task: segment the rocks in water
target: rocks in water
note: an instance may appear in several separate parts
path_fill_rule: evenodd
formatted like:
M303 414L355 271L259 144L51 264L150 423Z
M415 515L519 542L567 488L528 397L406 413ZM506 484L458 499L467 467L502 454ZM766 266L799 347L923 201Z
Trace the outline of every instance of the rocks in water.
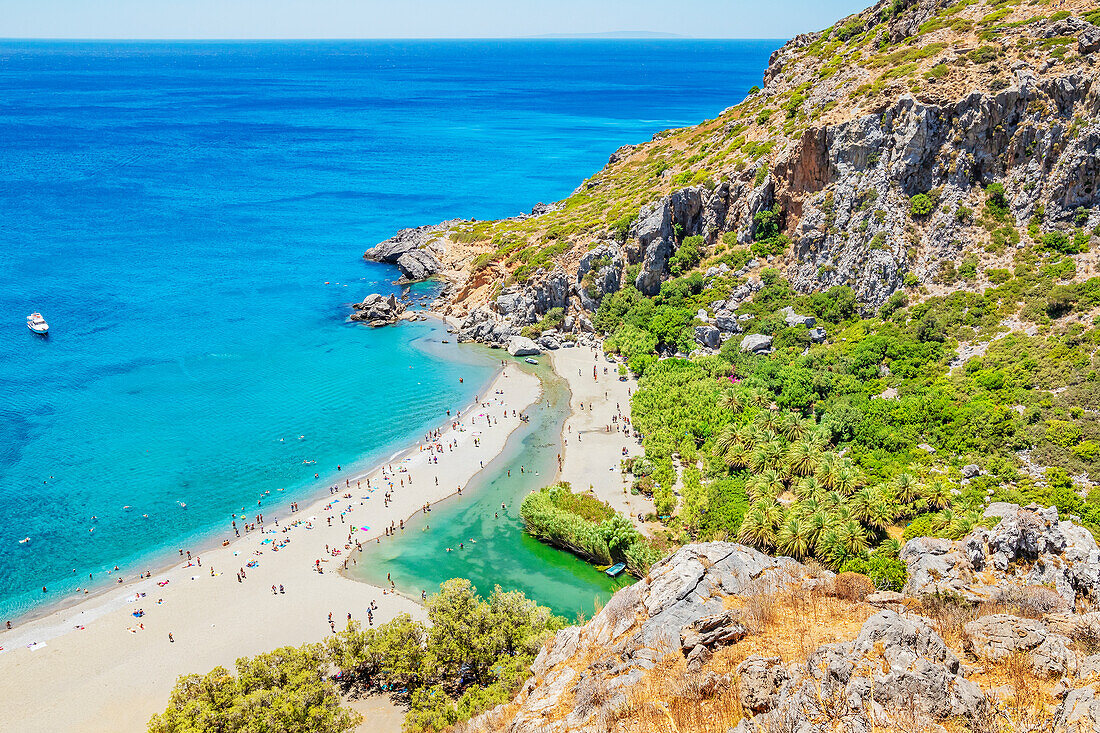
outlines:
M479 308L470 313L462 322L459 337L459 341L474 341L497 346L502 346L511 336L515 335L515 329L511 324L501 319L487 309Z
M1034 505L1024 508L1013 505L1000 504L989 508L986 513L1002 517L1000 523L992 529L978 528L958 542L931 538L917 538L909 541L902 550L901 558L907 565L909 576L905 592L915 596L938 593L952 593L974 601L1000 599L1007 593L1019 593L1045 585L1061 598L1059 605L1070 607L1080 598L1095 600L1100 599L1100 549L1087 529L1068 521L1060 521L1056 507L1042 508Z
M508 338L506 348L509 354L513 356L533 356L542 353L539 347L532 339L522 336L515 335Z
M355 312L349 319L355 321L368 323L373 326L385 325L394 323L406 309L406 305L393 295L386 297L379 294L370 294L363 302L354 304Z
M694 331L695 335L695 341L705 347L712 349L718 348L721 344L721 331L716 327L712 325L701 325L695 327Z
M392 237L367 250L363 255L365 259L396 265L404 277L410 280L418 280L427 278L441 271L443 267L432 251L433 245L440 240L442 234L461 220L450 220L436 225L419 227L400 230Z
M769 352L772 345L772 337L767 335L759 334L753 334L747 336L741 341L740 348L743 351L755 354L760 354Z

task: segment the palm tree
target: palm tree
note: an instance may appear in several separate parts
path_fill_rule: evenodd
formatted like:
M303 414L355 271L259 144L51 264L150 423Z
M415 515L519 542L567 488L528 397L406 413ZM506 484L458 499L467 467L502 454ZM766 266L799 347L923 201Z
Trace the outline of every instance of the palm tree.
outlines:
M805 441L798 441L791 445L786 457L788 469L792 476L808 477L813 475L816 470L821 455L818 449L810 443Z
M936 514L933 519L933 525L937 532L946 532L955 521L956 517L953 511L949 508L945 508Z
M741 542L762 549L774 548L776 537L776 527L782 517L778 509L773 503L764 500L755 502L744 515L738 537Z
M851 495L859 486L861 482L860 470L852 464L848 459L842 459L839 466L835 489L846 496Z
M867 525L876 530L881 531L892 524L898 515L898 506L890 492L881 487L873 490L874 498L862 521Z
M893 487L898 500L905 504L909 504L917 500L921 497L921 488L919 483L915 477L908 473L903 473L894 478Z
M902 545L900 541L893 537L888 537L882 542L876 550L876 552L886 557L893 558L898 558L902 549Z
M751 458L750 452L743 446L738 444L725 453L724 458L727 465L735 469L744 469L749 465Z
M868 545L868 539L866 531L858 521L851 519L842 524L837 528L839 540L847 556L852 557L859 555L865 551Z
M942 509L948 507L951 503L952 497L950 484L946 481L942 479L938 479L929 485L925 486L923 498L927 501L929 507L937 509Z
M817 547L821 541L822 534L830 528L830 518L828 513L823 509L818 509L805 519L806 528L809 540L813 546Z
M980 515L976 512L957 515L947 528L949 536L954 539L960 539L970 533L978 523Z
M831 453L826 453L820 457L817 468L814 474L821 486L828 491L836 491L841 479L841 465L839 457L835 454Z
M738 426L731 424L724 426L715 439L714 446L715 454L720 457L725 457L726 453L741 443Z
M752 454L751 467L754 472L759 472L767 470L778 470L784 467L785 449L776 440L758 445Z
M746 402L751 405L758 408L769 408L773 401L773 396L769 392L761 390L753 390L748 396Z
M865 524L868 524L867 518L873 513L873 508L878 498L873 490L869 488L864 488L851 495L848 499L847 503L853 518Z
M793 413L789 413L780 426L780 433L790 442L800 441L805 439L813 430L816 426L815 421L811 418L802 418Z
M770 410L763 410L757 414L754 422L756 425L773 433L779 434L783 421L779 414Z
M820 559L831 564L838 565L844 559L844 549L838 529L834 527L828 527L819 535L818 540L815 546L815 555Z
M806 557L812 545L803 521L795 516L788 516L780 528L777 537L776 545L777 551L798 559Z
M820 500L825 493L824 489L820 485L815 477L811 475L802 478L794 484L793 488L796 495L800 500L816 499Z
M780 475L773 469L766 469L750 478L746 485L746 491L749 495L751 501L768 500L771 504L784 491L785 485Z
M723 393L719 401L719 406L724 409L735 413L740 412L743 408L743 403L742 398L738 391L734 389L726 389Z

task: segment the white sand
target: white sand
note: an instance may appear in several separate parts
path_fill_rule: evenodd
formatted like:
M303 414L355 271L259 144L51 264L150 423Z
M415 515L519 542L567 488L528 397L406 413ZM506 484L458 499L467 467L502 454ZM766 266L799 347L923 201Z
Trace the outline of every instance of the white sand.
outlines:
M227 546L200 553L202 567L175 567L0 633L0 731L144 731L148 717L164 708L178 674L203 673L220 664L232 668L235 659L284 646L320 640L331 633L327 617L331 611L337 629L342 628L349 612L364 623L369 602L377 601L376 624L405 611L422 618L423 610L416 602L340 575L349 531L354 527L371 527L370 531L355 530L352 540L377 541L386 525L415 514L425 502L435 502L455 492L502 450L509 434L521 424L518 415L539 398L539 381L510 364L481 398L488 406L464 411L458 431L446 430L440 442L458 441L453 453L444 447L437 464L428 464L428 453L414 447L403 462L405 487L398 484L389 508L383 506L384 488L356 490L351 479L352 498L329 504L348 490L303 507L294 515L279 511L280 528L267 524L268 533L252 532ZM259 562L239 584L235 573L252 559ZM291 521L316 517L311 530L301 525L283 533ZM263 539L291 542L276 552ZM372 486L380 486L380 470L368 473ZM325 545L343 550L337 558L326 555ZM271 585L284 585L285 593L272 595ZM140 620L130 614L139 607L146 612ZM313 570L317 559L322 559L323 574ZM499 420L488 427L485 413ZM137 592L147 596L128 604ZM349 513L341 524L341 511Z
M629 495L629 483L620 470L624 447L628 456L641 455L643 450L630 433L621 431L622 420L613 423L613 417L630 416L630 396L637 387L636 380L619 381L618 365L608 362L598 349L577 348L555 350L550 357L555 371L565 378L571 391L571 414L564 426L564 452L561 479L570 483L574 491L592 490L595 495L632 519L638 527L637 513L647 514L653 511L653 504L644 497Z

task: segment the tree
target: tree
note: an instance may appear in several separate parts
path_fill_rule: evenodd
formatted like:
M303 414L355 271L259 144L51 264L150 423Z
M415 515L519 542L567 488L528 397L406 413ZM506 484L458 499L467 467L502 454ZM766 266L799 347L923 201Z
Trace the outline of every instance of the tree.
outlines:
M811 443L800 441L792 444L789 449L786 458L788 470L792 476L803 477L812 477L816 471L821 457L820 451Z
M201 731L224 733L263 731L278 731L286 733L342 733L356 727L362 719L359 714L339 706L340 699L333 684L325 678L324 671L328 663L323 647L318 643L299 647L285 647L249 658L244 656L236 661L236 677L223 667L217 667L205 675L186 675L179 678L164 713L153 716L148 725L150 733L191 733Z
M796 516L788 516L780 528L777 536L776 547L777 551L786 555L799 559L805 558L809 553L812 545L807 527L804 521Z

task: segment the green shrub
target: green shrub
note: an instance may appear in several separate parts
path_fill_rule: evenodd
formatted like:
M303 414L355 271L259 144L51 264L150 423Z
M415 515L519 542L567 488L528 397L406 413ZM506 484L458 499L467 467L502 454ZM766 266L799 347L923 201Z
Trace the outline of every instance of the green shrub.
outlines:
M910 202L910 213L915 218L922 218L928 215L934 210L935 206L931 198L926 193L920 193L911 197Z

